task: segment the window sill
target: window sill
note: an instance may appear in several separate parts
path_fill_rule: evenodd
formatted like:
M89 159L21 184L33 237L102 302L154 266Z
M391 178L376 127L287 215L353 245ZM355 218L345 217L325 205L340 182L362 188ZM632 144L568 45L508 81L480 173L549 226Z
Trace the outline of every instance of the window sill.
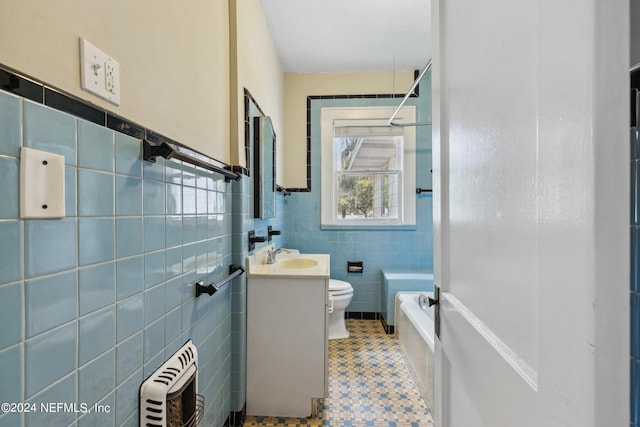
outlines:
M416 224L390 224L386 225L382 224L347 224L343 225L329 224L321 224L320 229L323 230L348 230L361 231L365 230L380 231L386 230L401 231L414 231L418 228Z

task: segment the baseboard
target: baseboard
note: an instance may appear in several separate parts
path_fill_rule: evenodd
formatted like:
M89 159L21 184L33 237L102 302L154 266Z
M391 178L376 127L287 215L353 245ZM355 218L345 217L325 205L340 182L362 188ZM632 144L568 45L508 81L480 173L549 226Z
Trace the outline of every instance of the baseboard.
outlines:
M345 312L345 318L347 319L368 320L378 320L379 318L379 313L373 312Z
M382 315L383 314L380 314L380 318L382 325L384 329L387 334L394 334L395 330L394 325L391 325L387 324L387 323Z

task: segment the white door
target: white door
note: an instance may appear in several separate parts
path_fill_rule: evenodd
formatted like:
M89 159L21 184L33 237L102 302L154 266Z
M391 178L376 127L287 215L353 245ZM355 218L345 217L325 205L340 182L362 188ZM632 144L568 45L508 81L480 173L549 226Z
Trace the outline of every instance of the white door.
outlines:
M526 1L500 0L432 0L433 46L433 122L435 282L441 286L441 332L436 347L435 419L441 427L544 427L563 426L588 427L628 426L629 419L629 272L628 37L628 0L548 0Z

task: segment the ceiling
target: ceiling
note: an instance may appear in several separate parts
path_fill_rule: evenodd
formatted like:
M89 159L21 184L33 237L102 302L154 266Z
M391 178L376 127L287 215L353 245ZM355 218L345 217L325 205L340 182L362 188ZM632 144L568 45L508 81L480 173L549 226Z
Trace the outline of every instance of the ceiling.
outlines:
M430 0L260 0L285 72L342 72L411 70L424 68L431 56L430 41Z

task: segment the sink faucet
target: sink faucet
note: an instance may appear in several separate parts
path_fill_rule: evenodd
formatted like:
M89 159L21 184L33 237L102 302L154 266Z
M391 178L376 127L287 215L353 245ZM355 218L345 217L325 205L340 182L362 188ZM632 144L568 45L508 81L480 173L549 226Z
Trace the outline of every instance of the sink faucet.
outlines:
M279 249L270 249L267 254L267 264L275 264L276 262L276 255L282 251L282 248L277 248Z

